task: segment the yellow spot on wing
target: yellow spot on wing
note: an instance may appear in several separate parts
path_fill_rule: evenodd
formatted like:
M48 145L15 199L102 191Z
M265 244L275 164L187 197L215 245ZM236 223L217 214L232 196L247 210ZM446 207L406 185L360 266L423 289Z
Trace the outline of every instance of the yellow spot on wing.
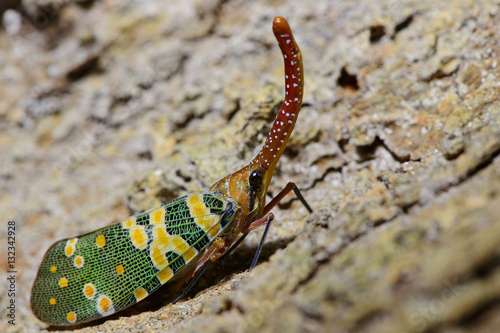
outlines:
M211 226L209 230L208 231L209 238L212 239L219 233L221 226L219 222L217 221L221 218L215 215L211 215L213 216L209 216L199 217L195 219L195 222L200 225L204 225Z
M106 316L112 314L115 310L111 298L105 295L102 295L98 298L97 303L97 310L102 316Z
M57 271L57 267L55 266L51 266L50 269L51 272L54 273Z
M173 275L173 272L171 268L169 267L164 268L164 269L157 273L157 277L160 283L163 284L167 282Z
M73 238L75 239L69 239L66 243L65 250L65 254L68 258L69 257L73 255L75 251L75 247L78 240L78 238Z
M95 295L96 290L95 286L91 283L86 283L88 284L84 285L83 292L85 296L89 299L93 299Z
M74 265L78 268L79 268L83 267L84 261L83 257L81 256L76 256L74 260Z
M129 220L122 222L122 226L124 229L128 229L131 228L131 227L136 225L136 219L134 218L130 218Z
M70 323L74 323L76 320L76 313L74 312L69 312L67 315L67 319Z
M188 206L190 210L190 215L193 217L196 224L203 229L204 232L208 234L211 239L217 235L220 230L220 225L218 222L221 216L210 213L210 209L207 207L203 201L203 195L194 195L189 197L186 201Z
M169 244L167 238L171 236L166 232L166 227L163 223L162 225L158 225L154 227L152 231L153 239L153 243L159 243L163 245Z
M51 305L55 305L56 303L56 299L54 298L50 298L49 302Z
M117 265L116 268L116 272L119 276L120 275L124 273L124 269L123 265Z
M193 195L186 199L188 207L189 205L191 216L194 217L209 214L210 214L210 210L204 203L202 197L204 196L200 195Z
M137 225L132 227L129 230L129 235L131 240L133 244L137 249L142 250L146 248L147 246L148 236L146 232L145 231L145 227L139 225L138 227Z
M185 261L189 262L197 253L196 249L190 248L188 243L180 236L176 235L171 235L166 232L165 224L160 224L155 226L152 231L153 241L150 248L150 259L157 269L161 270L168 266L168 261L165 254L168 252L173 251L183 256Z
M101 299L100 303L99 303L103 310L103 311L107 312L109 310L111 303L112 302L108 299L106 298L102 298L104 299Z
M60 279L59 282L60 287L66 287L68 285L68 281L67 279L63 277L63 278Z
M165 267L168 263L167 259L166 261L166 256L161 252L161 248L157 246L152 246L150 252L150 256L153 263L157 269L161 269Z
M74 252L74 247L71 245L66 245L65 250L66 257L67 255L68 257L72 255Z
M156 224L161 223L165 221L165 208L160 208L150 214L150 224Z
M148 292L142 287L134 291L134 294L137 301L139 301L145 298L148 294Z
M178 236L174 236L173 243L176 249L177 249L176 253L177 252L183 256L185 261L188 262L197 254L197 251L193 248L189 248L188 244L182 237Z
M99 235L96 239L96 243L97 247L101 248L106 244L106 240L104 235Z

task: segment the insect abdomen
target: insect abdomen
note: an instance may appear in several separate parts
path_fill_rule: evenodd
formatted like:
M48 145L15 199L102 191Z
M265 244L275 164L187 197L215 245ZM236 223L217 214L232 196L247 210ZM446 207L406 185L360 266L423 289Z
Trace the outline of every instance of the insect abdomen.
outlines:
M31 303L33 311L37 317L46 322L56 325L65 325L83 322L109 315L125 308L144 298L171 278L209 244L233 219L234 211L231 203L210 193L203 191L173 201L155 210L132 217L124 221L75 238L60 241L53 245L46 254L40 268L32 290Z

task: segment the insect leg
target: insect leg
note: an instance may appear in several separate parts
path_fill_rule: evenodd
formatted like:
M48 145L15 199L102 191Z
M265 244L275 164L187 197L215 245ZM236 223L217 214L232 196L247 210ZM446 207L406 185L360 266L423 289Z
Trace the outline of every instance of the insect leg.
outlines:
M308 211L309 213L313 213L313 211L305 199L302 195L298 187L293 183L294 185L293 190L295 194L299 200L305 207Z
M264 209L263 213L264 217L253 222L248 227L249 231L256 228L261 225L264 220L265 220L267 224L253 260L249 270L251 271L256 265L261 252L262 248L273 218L273 214L268 212L273 208L292 190L293 190L297 197L307 209L309 213L313 212L301 193L297 186L293 182L289 182L281 192L269 202L269 203Z
M263 211L263 215L265 215L270 212L270 210L276 206L291 190L293 190L297 197L305 207L308 210L309 214L313 212L309 205L304 198L301 193L297 186L293 182L289 182L280 192L280 193L273 198L266 206Z
M230 249L223 254L220 258L220 261L222 265L222 260L234 250L245 238L248 234L248 232L244 234L232 245Z
M178 300L187 295L187 294L193 287L199 279L203 274L210 264L211 262L210 260L206 260L208 261L196 272L194 277L185 288L181 294L171 303L175 304Z
M271 201L264 209L264 215L268 213L277 203L293 189L293 190L297 197L305 207L309 213L313 212L306 200L305 200L297 186L293 182L289 182L281 192L274 198ZM221 261L235 249L245 238L249 234L246 232L243 236L238 239L236 243L233 244L230 249L221 256ZM265 231L266 235L268 233ZM268 229L268 227L265 228Z
M218 237L214 241L209 249L203 255L200 259L198 263L187 272L184 277L179 280L176 285L177 289L178 289L188 281L188 284L180 295L175 299L173 303L175 303L181 298L185 296L193 287L210 264L210 263L215 261L221 256L217 251L226 247L226 245L222 238Z
M272 213L270 213L267 218L266 226L262 237L261 242L260 242L253 260L251 265L249 269L250 272L256 265L262 249L266 237L272 221L274 217Z

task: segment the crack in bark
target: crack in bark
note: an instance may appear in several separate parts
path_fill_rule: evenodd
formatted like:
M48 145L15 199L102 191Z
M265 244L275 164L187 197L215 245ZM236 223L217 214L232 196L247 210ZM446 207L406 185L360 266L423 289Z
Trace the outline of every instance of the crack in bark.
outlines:
M402 209L393 216L387 219L382 219L374 223L372 227L356 234L347 236L346 238L342 240L342 244L333 251L329 251L324 249L327 254L325 259L316 261L316 264L306 277L298 282L290 294L296 293L300 287L304 285L309 281L313 279L320 268L322 266L329 263L335 254L339 253L355 242L372 232L372 229L377 228L391 222L400 217L411 214L410 209L417 206L417 205L421 207L425 204L417 200L408 205L398 207ZM490 158L479 164L470 172L463 177L461 179L457 184L450 183L446 188L439 189L435 192L436 196L441 195L452 188L462 185L465 181L469 179L480 171L492 164L494 159L500 154L500 148L492 153Z

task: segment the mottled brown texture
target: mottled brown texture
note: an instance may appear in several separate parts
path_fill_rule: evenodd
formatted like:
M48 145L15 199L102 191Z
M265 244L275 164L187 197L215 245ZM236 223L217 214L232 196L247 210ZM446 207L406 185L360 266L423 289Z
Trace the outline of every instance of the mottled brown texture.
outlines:
M31 314L28 294L44 252L57 240L91 231L168 200L207 186L250 161L260 149L282 98L282 61L271 30L272 17L280 15L288 19L304 57L306 91L303 108L288 147L278 164L269 192L276 194L289 181L296 181L316 213L310 215L291 194L277 209L260 265L250 273L246 272L262 232L253 232L225 263L221 271L215 264L186 300L170 304L177 292L165 287L134 307L106 320L78 327L79 332L169 331L176 332L464 332L471 331L494 332L500 325L500 279L499 264L500 223L500 127L499 76L500 4L496 1L459 0L453 1L238 1L97 1L89 5L53 1L52 12L35 0L23 2L27 4L22 28L0 30L0 180L0 216L17 221L17 326L8 325L1 311L0 332L35 332L48 328ZM6 284L0 284L0 305L7 304ZM5 226L0 235L0 244L6 246ZM33 19L34 9L46 14Z

